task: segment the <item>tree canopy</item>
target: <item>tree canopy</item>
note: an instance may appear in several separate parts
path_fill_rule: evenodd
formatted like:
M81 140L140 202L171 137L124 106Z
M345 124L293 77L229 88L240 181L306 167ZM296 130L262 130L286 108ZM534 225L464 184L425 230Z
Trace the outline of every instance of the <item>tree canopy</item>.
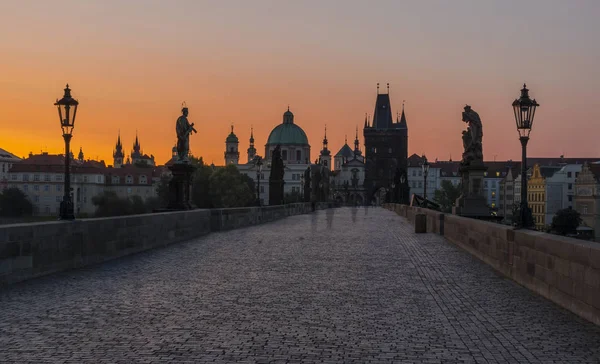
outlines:
M217 169L210 175L209 182L209 193L212 206L216 208L238 207L249 206L252 204L255 198L254 193L239 171L235 165L227 165L226 167Z
M8 188L3 191L0 195L0 215L6 217L19 217L31 215L33 214L33 205L26 196L24 192L17 188Z
M580 215L576 210L569 208L558 210L552 220L551 229L557 233L563 235L576 233L576 228L580 225L582 221Z
M449 180L445 180L441 182L441 188L435 191L433 200L440 205L442 212L448 213L452 211L452 207L453 207L456 200L461 194L461 190L460 186L455 186Z

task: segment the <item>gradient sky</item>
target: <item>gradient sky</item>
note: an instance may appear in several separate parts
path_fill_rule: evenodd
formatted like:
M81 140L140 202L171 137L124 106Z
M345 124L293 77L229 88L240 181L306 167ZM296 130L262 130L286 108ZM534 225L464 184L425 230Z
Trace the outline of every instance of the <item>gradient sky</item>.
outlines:
M82 146L87 157L112 163L112 153L119 129L128 154L137 131L145 153L154 154L161 165L167 160L176 139L174 125L184 99L199 133L191 136L191 152L217 164L223 164L224 141L233 122L240 141L241 159L245 163L251 124L261 155L270 130L279 123L289 103L296 122L308 133L313 161L317 157L323 135L323 126L327 123L330 148L336 152L343 145L345 133L352 142L357 124L362 129L365 113L373 114L377 83L390 84L393 112L400 111L404 99L409 129L409 153L426 153L429 159L461 159L462 108L468 102L483 120L485 159L520 159L520 149L511 106L525 80L540 105L528 149L531 156L600 156L600 112L597 106L600 93L599 0L377 1L151 1L147 0L25 1L0 1L0 147L23 157L31 152L61 153L63 146L55 103L67 81L80 102L72 144L77 150Z

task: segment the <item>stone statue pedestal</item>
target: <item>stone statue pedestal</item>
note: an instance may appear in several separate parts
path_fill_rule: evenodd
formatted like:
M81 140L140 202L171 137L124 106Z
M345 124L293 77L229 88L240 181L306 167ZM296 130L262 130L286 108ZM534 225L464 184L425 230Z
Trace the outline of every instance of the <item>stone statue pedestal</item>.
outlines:
M460 171L462 178L462 187L463 191L460 197L456 200L455 207L453 207L453 214L467 217L478 218L485 218L490 216L490 210L487 204L487 200L484 194L484 177L487 170L482 161L472 161L469 165L461 167Z
M195 208L192 204L190 199L191 197L191 185L194 172L196 168L191 163L176 163L167 168L172 171L172 178L169 184L169 203L166 209L173 210L187 210Z

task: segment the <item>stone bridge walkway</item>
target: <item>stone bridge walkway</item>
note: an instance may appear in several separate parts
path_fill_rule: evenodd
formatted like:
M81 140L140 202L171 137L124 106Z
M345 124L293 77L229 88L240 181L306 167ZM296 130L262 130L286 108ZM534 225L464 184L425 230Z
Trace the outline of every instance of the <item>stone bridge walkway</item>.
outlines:
M11 286L0 291L0 363L202 363L206 362L295 363L600 363L600 329L493 272L490 268L433 234L415 235L411 226L392 212L378 208L343 208L287 218L278 222L210 235L193 241L84 269L58 274Z

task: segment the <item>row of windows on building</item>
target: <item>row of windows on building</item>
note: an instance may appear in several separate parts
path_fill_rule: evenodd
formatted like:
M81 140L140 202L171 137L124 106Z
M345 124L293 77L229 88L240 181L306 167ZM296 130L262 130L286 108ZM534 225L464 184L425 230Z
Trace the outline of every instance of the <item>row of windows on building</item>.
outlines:
M50 182L53 180L56 182L61 182L65 179L63 174L55 174L53 179L51 174L45 174L41 176L38 174L29 175L31 174L24 174L20 175L13 173L11 176L11 181L35 182ZM89 176L85 175L82 177L74 175L71 175L71 181L74 182L78 180L85 182L93 182L94 180L93 176ZM103 175L97 175L95 179L97 183L103 183Z
M30 174L22 174L20 180L24 182L30 182L28 181L39 182L51 182L52 178L50 174L44 174L42 177L38 174L33 174L30 178ZM84 183L93 182L94 180L93 176L87 176L85 175L81 178L77 178L78 176L71 175L71 181L76 183L77 180L84 182ZM138 178L138 184L148 184L150 179L145 175L140 175ZM121 176L112 176L111 180L112 184L121 184ZM134 184L134 177L131 175L127 175L125 178L125 184ZM62 182L64 175L60 174L55 174L53 180L56 182ZM99 183L103 183L103 175L96 175L95 182ZM17 174L11 174L11 181L19 181L19 175Z
M531 202L545 202L543 197L542 193L529 193L528 196L528 200Z
M148 184L148 179L146 175L140 175L138 178L138 184ZM125 176L125 184L133 184L134 182L134 177L130 175L126 175L128 176ZM112 184L120 184L121 180L120 176L112 176L111 181Z
M545 205L533 205L529 207L531 207L532 213L537 214L544 214L545 209Z
M54 185L54 189L51 185L44 185L42 186L38 184L36 184L32 185L32 191L38 191L42 190L45 192L49 192L53 189L57 192L62 192L62 185ZM30 188L29 189L29 185L26 184L21 186L24 192L29 192Z
M302 162L302 155L301 150L296 150L295 156L296 156L295 160L299 162ZM288 150L285 150L285 149L281 151L281 156L282 160L287 161L288 159ZM272 158L273 152L273 150L270 151L271 158ZM290 158L292 154L293 156L293 153L290 153ZM293 160L291 157L290 160Z

